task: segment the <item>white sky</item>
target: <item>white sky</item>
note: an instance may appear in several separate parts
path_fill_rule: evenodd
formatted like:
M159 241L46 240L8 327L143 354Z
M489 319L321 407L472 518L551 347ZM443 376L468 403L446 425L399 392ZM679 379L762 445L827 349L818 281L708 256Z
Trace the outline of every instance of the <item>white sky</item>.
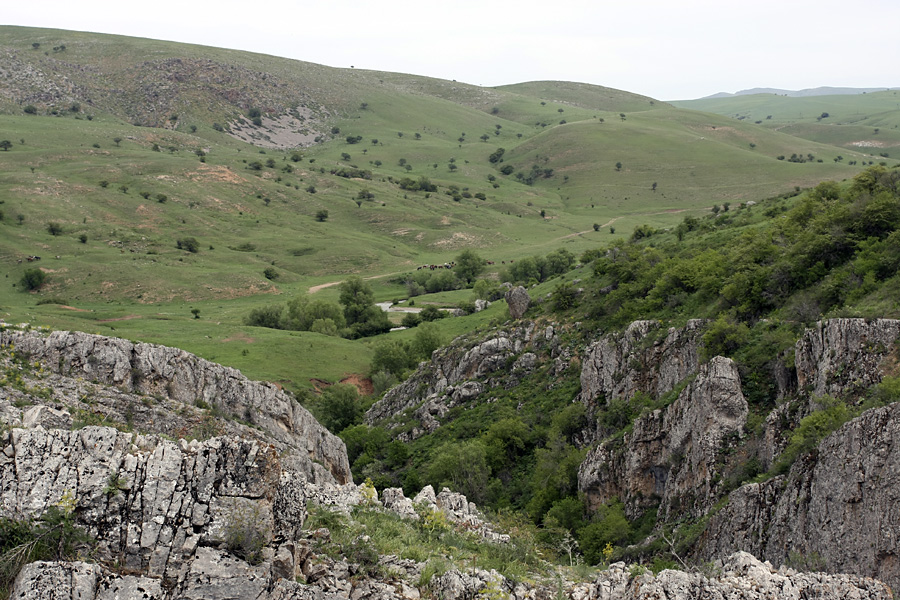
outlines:
M603 85L666 100L697 98L722 91L732 92L755 87L798 89L822 86L851 87L900 87L900 0L615 0L559 0L548 2L496 0L344 0L336 3L328 0L153 0L147 3L118 0L41 0L35 4L6 0L0 10L1 24L101 32L253 51L329 65L418 74L488 86L537 80L568 80Z

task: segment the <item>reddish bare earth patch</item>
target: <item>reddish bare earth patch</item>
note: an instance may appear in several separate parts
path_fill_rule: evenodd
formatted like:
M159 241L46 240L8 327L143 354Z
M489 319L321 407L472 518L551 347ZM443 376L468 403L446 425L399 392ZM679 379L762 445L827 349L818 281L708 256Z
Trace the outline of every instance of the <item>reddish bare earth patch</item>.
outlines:
M347 384L352 385L357 388L358 393L362 396L367 396L373 393L374 390L373 385L371 380L360 375L356 374L351 374L340 380L340 384Z

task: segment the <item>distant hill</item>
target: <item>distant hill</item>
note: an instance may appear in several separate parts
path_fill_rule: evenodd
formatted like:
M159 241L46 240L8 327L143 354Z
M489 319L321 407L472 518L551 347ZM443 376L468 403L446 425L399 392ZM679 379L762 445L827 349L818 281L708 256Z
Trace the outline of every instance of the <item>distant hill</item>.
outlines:
M755 88L739 91L734 93L722 92L702 98L703 99L717 99L738 96L761 94L773 94L781 96L794 97L824 96L835 95L853 95L900 89L896 87L862 88L840 87L833 87L823 86L821 87L804 89L800 90L789 90L774 88Z

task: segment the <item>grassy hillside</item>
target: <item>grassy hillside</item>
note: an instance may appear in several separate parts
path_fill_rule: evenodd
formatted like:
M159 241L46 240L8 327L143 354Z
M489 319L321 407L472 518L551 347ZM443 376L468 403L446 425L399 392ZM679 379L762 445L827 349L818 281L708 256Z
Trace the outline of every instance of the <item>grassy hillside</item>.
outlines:
M858 151L865 151L881 157L884 153L895 159L900 158L900 92L891 90L865 94L804 97L792 97L764 94L673 102L678 107L720 114L802 138Z
M484 275L498 278L504 262L562 247L577 255L602 242L624 239L638 226L674 227L687 215L705 215L713 205L759 200L822 181L850 177L873 157L707 113L685 110L624 91L566 82L537 82L492 89L425 77L329 67L251 53L116 36L0 26L0 49L8 59L0 67L0 141L9 141L9 150L0 151L0 257L7 283L0 287L0 314L4 319L115 334L179 346L248 371L248 375L308 387L315 378L331 381L367 371L371 342L352 342L309 333L247 330L242 320L253 309L305 294L310 288L358 274L371 279L377 301L405 298L404 276L423 264L446 263L468 248L496 264ZM48 279L39 292L24 293L19 283L26 268L43 268ZM483 321L470 317L438 325L449 335L473 328ZM443 306L472 298L462 289L433 299ZM253 344L262 339L285 350L262 355ZM404 179L435 185L433 192L410 190ZM777 160L795 153L817 159L801 164ZM178 241L196 239L196 253L177 248ZM337 300L336 287L319 291L321 299Z

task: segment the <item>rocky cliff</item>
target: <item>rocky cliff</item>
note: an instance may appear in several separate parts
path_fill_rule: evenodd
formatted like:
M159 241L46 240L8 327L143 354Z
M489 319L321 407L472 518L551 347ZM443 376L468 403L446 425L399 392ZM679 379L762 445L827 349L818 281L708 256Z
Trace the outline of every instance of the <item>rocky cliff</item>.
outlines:
M95 562L34 562L19 572L12 598L237 598L326 600L372 598L417 600L424 595L452 600L499 594L518 600L566 597L576 600L616 598L891 598L890 591L870 576L898 585L899 482L895 447L900 441L900 408L895 404L866 412L826 438L816 451L799 459L786 475L737 488L725 505L726 477L738 462L765 448L759 437L796 422L796 418L768 418L762 434L747 431L748 405L736 363L720 356L699 364L700 322L654 334L654 323L640 322L620 336L603 336L586 350L579 399L599 411L604 400L642 392L659 402L639 415L623 436L597 443L579 470L579 487L594 506L621 497L631 518L656 508L658 523L709 522L690 557L719 561L700 572L664 571L656 576L618 562L588 582L557 580L524 584L487 570L454 568L432 575L428 563L392 556L367 557L365 534L336 546L328 529L307 529L310 505L330 507L352 520L355 510L390 511L400 520L441 523L428 515L439 511L455 535L474 535L488 544L512 544L509 536L490 525L463 495L426 489L412 500L399 489L385 489L379 501L371 488L352 484L343 445L277 387L246 380L241 374L175 349L73 333L1 332L0 416L7 426L0 437L0 517L27 519L61 506L92 536ZM577 360L555 325L527 322L441 349L414 375L415 383L389 393L367 417L389 419L392 411L409 410L425 424L419 410L470 401L495 386L511 386L542 361L550 361L550 372L563 373ZM820 380L826 393L857 398L863 382L874 383L894 367L897 321L842 320L820 324L797 343L796 395L784 398L772 415L793 406L813 406ZM807 574L758 562L746 550L778 565L788 562L854 575ZM439 427L440 408L432 416Z
M717 488L722 468L718 463L722 452L737 445L742 436L748 408L742 393L736 367L730 359L718 357L700 366L698 375L668 407L651 411L635 420L632 430L624 434L624 438L607 441L591 450L579 471L579 488L587 497L589 504L596 506L616 497L622 500L630 517L637 518L648 508L660 506L659 517L664 519L687 515L696 517L705 514L722 493Z
M411 377L389 391L367 411L365 421L370 425L385 423L395 426L399 424L397 417L409 411L415 425L399 437L407 442L440 428L442 417L455 406L476 400L484 391L493 387L515 387L521 378L533 370L540 359L553 361L553 372L562 372L571 365L573 350L561 342L556 327L552 324L541 325L532 321L523 321L511 327L500 328L486 337L463 338L435 351L430 361L423 362Z
M589 405L615 398L630 399L638 391L654 396L660 396L671 390L686 377L697 372L699 364L699 346L705 323L701 320L691 320L685 327L662 330L659 321L634 321L621 334L605 334L587 347L582 364L580 400Z
M782 565L787 560L811 562L828 571L855 573L879 578L895 586L900 585L900 455L900 403L872 410L849 422L825 439L814 452L795 463L788 474L762 483L743 486L731 494L728 505L712 517L702 545L704 556L717 556L740 548Z
M794 381L785 380L776 386L778 402L753 436L746 429L748 406L743 396L740 374L732 361L718 357L696 367L699 322L648 339L654 323L635 322L622 334L605 336L588 346L583 363L581 400L601 405L606 398L631 398L637 391L662 400L667 390L683 388L669 406L645 411L621 437L605 440L592 447L579 471L579 488L594 507L618 497L624 502L627 516L634 518L657 507L659 525L683 518L710 518L709 527L695 549L695 557L706 560L744 549L778 564L790 562L880 578L894 585L900 584L897 510L900 466L894 455L900 429L900 408L895 404L866 412L826 438L813 453L801 457L786 475L743 486L731 493L723 510L715 510L729 491L728 476L738 477L748 460L769 469L784 448L801 418L820 407L820 397L827 394L853 405L886 374L895 374L900 322L893 320L836 319L822 322L802 334L794 349Z
M40 364L41 368L65 377L67 382L55 381L52 388L78 389L84 380L100 383L133 394L123 398L118 412L132 415L149 401L171 400L183 407L205 407L218 414L241 421L264 431L267 440L285 448L297 449L296 458L304 463L306 473L310 476L330 477L340 484L352 481L344 443L322 426L288 394L272 384L251 381L234 369L210 362L179 349L77 332L58 331L46 334L8 329L0 332L0 346L14 349L20 357ZM156 420L164 427L170 411L159 411ZM157 431L152 416L147 419L148 431Z

